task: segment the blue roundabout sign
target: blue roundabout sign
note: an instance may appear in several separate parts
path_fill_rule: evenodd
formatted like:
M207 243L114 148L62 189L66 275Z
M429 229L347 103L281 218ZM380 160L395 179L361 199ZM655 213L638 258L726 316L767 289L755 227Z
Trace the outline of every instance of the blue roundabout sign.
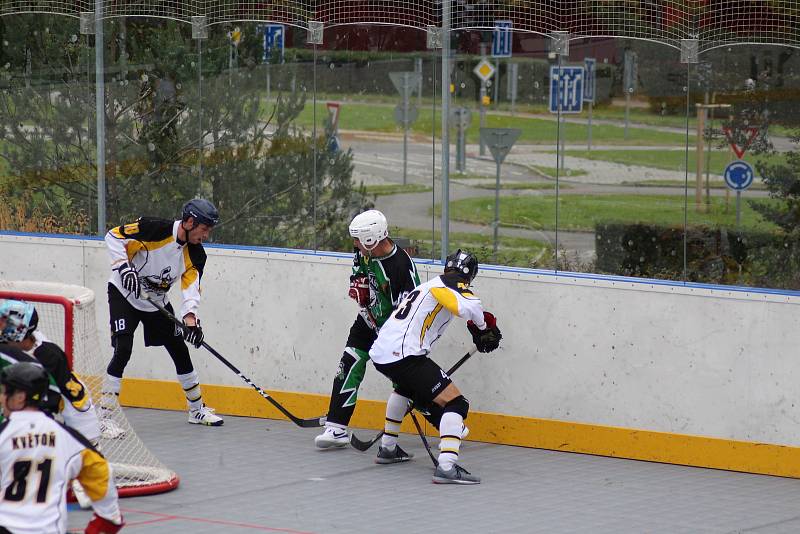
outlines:
M746 162L741 160L737 160L729 164L724 171L724 178L726 183L729 188L735 191L744 191L752 185L754 178L754 172L752 166Z

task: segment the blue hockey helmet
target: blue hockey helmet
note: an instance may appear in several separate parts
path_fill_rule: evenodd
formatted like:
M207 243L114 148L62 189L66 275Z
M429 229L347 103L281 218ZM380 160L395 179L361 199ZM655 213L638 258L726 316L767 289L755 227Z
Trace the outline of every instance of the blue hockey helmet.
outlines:
M204 224L210 227L215 226L219 221L219 213L216 207L209 200L199 198L188 201L183 207L182 214L182 220L187 221L189 217L193 218L196 224Z

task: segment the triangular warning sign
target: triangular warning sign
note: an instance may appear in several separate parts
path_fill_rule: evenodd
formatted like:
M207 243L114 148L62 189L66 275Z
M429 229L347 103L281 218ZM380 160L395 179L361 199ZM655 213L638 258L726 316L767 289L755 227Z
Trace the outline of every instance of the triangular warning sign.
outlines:
M723 127L722 129L727 139L729 144L736 155L738 159L742 159L744 154L755 139L759 133L759 129L754 127L750 127L745 130L747 133L747 137L744 146L740 147L733 138L731 128L729 127Z

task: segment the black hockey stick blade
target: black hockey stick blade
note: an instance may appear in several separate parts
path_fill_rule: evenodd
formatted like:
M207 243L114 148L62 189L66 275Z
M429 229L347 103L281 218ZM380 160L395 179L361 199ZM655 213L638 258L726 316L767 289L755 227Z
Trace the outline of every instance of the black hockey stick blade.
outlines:
M360 451L365 452L370 448L383 436L384 432L382 429L374 438L368 441L361 441L355 434L351 432L350 441L351 446ZM469 352L468 352L457 361L447 372L448 376L455 372L459 368L472 356L477 352L477 348L473 345ZM410 413L413 408L413 403L412 403L406 413ZM428 450L429 454L432 456L430 450Z
M255 384L228 360L207 343L204 341L200 344L205 348L246 383L258 392L261 397L268 401L291 421L301 427L306 428L323 427L326 421L326 416L322 416L306 419L298 418L279 403L261 388ZM149 294L143 292L143 298L147 300L163 314L175 323L177 326L182 327L183 323L178 319L168 310L153 300Z
M350 445L356 449L362 452L366 452L370 448L379 440L380 440L384 433L384 431L380 431L373 439L367 441L363 441L358 438L355 433L351 433L350 440Z

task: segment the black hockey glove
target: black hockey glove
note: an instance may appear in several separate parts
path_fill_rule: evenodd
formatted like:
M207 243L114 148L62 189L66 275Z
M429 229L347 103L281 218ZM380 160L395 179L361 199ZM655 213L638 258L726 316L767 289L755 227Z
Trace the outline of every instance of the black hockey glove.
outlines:
M493 351L499 347L499 343L502 338L502 334L496 324L496 320L493 314L484 311L484 320L486 323L486 329L482 330L477 327L472 321L467 321L467 326L472 336L474 342L479 352L485 353Z
M135 296L136 299L139 299L141 294L141 286L137 271L132 266L127 263L125 263L118 267L117 269L120 275L122 287L127 291Z
M183 336L186 342L192 344L196 348L200 348L202 344L204 336L202 329L200 326L199 321L194 325L192 326L187 325L184 320L183 331Z

